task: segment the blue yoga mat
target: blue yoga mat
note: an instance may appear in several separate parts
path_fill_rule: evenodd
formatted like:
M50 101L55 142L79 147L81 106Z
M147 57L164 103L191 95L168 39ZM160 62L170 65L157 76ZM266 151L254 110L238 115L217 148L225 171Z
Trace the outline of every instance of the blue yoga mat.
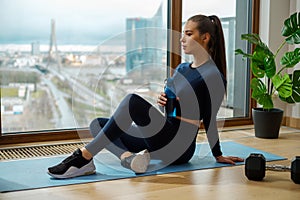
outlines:
M131 171L122 167L119 160L109 153L99 153L94 160L96 167L96 174L68 179L55 179L50 177L46 172L48 167L57 164L67 156L59 156L43 158L29 159L24 160L4 161L0 161L0 192L6 192L41 188L74 184L111 180L126 178L134 178L134 177L169 173L205 169L230 166L232 165L217 163L211 154L208 146L205 142L204 144L198 144L194 155L189 163L181 165L172 165L158 170L143 174L137 175ZM266 157L267 161L284 160L284 157L279 156L240 144L229 141L221 144L224 155L238 156L244 158L248 157L250 153L262 153ZM157 161L150 161L150 165L155 165ZM245 163L237 163L237 165L241 165Z

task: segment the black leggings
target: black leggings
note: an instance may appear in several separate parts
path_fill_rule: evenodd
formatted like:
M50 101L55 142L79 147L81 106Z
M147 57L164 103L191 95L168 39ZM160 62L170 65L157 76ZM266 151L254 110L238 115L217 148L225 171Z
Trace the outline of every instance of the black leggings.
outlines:
M98 118L93 120L90 125L90 131L94 138L90 143L86 145L86 149L93 155L95 155L100 151L105 148L111 152L119 158L125 151L138 152L144 149L148 149L152 157L150 158L159 159L168 164L179 164L188 162L194 154L196 136L198 131L198 127L188 123L179 120L175 118L167 118L152 105L141 97L135 94L129 94L121 102L113 115L110 119L106 118Z

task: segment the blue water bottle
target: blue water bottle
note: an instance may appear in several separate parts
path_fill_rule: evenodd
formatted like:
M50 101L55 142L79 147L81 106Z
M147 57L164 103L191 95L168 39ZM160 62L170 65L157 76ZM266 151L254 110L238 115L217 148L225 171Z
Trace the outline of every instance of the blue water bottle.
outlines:
M166 106L165 107L166 115L169 117L176 117L176 100L175 87L173 81L173 79L169 78L167 81L165 89L165 93L167 98Z

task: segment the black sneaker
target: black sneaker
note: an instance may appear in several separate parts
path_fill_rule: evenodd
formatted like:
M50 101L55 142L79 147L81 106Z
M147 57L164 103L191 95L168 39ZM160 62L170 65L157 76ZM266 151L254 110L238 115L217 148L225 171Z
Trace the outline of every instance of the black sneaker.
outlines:
M150 155L147 149L142 151L134 154L121 160L121 165L126 168L130 169L136 173L138 174L141 173L145 173L147 170L148 166L150 162Z
M62 179L65 178L69 178L86 175L94 174L95 172L95 166L93 162L93 159L87 160L86 159L82 157L82 153L80 149L77 149L73 154L65 159L60 163L57 165L48 168L48 174L53 177Z

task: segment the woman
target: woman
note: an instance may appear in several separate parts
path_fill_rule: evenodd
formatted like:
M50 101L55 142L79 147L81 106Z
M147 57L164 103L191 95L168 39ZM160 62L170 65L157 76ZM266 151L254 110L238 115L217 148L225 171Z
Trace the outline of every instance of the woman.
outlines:
M165 116L144 99L135 94L129 94L122 101L110 119L100 118L94 119L90 125L90 131L94 138L91 142L84 147L76 150L73 154L54 167L48 168L48 173L55 178L68 178L95 173L95 167L93 163L93 156L105 148L121 159L121 165L132 170L136 173L143 173L147 171L154 170L172 164L178 164L187 163L192 157L195 151L196 137L198 132L200 120L203 120L209 144L213 155L217 162L232 164L236 162L243 162L242 158L222 155L216 122L217 113L225 94L226 80L226 68L224 38L220 21L217 16L211 16L197 15L188 19L185 25L182 38L180 39L184 53L189 54L193 56L193 62L180 64L173 75L168 81L172 81L174 84L175 93L177 97L176 111L176 116ZM166 95L163 91L159 96L157 102L159 106L165 107L167 103L167 99ZM150 157L162 160L160 165L149 167Z

